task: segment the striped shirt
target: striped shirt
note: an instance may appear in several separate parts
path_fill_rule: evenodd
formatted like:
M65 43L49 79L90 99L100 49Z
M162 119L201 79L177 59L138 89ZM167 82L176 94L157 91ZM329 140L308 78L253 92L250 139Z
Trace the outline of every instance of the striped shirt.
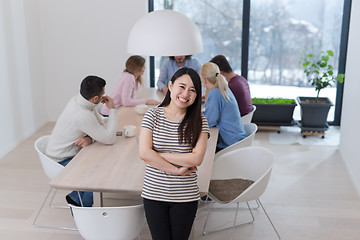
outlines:
M146 199L170 202L187 202L199 200L200 197L197 182L197 176L196 171L184 176L167 173L151 166L147 164L146 169L143 188L141 196ZM184 144L186 143L179 144L177 130L180 122L170 121L165 115L163 106L148 110L144 117L141 127L152 131L153 149L157 152L188 153L192 151L192 147L191 144ZM202 132L206 132L209 133L209 129L207 121L204 115L202 113Z

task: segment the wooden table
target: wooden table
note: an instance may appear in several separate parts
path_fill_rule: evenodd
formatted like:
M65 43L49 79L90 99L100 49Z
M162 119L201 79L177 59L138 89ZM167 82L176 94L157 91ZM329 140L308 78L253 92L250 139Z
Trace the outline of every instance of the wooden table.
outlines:
M76 190L98 192L141 192L143 184L143 179L146 165L145 162L139 159L138 144L138 137L143 116L136 113L134 107L122 107L117 111L118 131L123 131L123 126L130 124L137 126L137 136L129 138L122 136L117 136L114 145L106 145L96 142L82 149L58 175L49 183L53 187L59 189ZM207 149L202 165L198 168L198 183L201 195L205 195L208 191L218 134L218 128L210 128L210 136ZM139 97L148 96L156 99L161 100L162 94L155 89L144 89L139 92Z

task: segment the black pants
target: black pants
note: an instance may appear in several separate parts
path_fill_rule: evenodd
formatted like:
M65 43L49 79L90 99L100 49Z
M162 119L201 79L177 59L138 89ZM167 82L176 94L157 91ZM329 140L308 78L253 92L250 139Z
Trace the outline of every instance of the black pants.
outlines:
M198 201L187 202L183 203L166 202L143 199L146 217L147 221L153 240L188 240L191 230L197 211Z

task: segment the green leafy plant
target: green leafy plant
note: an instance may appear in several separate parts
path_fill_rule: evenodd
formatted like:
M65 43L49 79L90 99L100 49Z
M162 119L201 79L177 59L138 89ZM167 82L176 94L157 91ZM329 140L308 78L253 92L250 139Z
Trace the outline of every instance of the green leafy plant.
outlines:
M252 98L252 103L255 104L295 104L295 100L294 99L280 98Z
M308 80L312 86L315 86L315 91L317 91L317 95L316 99L318 99L320 91L325 88L331 85L337 81L342 83L344 78L344 74L335 75L333 67L329 62L334 56L333 51L329 50L325 51L321 51L316 57L314 54L307 54L304 49L304 55L300 61L304 69L304 73L306 74Z

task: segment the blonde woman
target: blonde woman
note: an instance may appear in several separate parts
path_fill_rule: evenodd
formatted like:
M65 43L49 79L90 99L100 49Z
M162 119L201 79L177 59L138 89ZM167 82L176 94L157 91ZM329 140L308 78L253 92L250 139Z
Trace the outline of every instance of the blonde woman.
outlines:
M248 136L243 126L237 102L233 94L227 85L225 77L221 74L218 66L215 63L209 62L202 66L200 73L203 85L206 89L206 98L204 114L208 121L209 127L215 127L219 128L219 133L216 151L217 152L239 141Z
M141 104L156 105L160 103L155 100L151 99L145 100L147 99L136 99L137 94L139 85L143 84L142 83L142 76L145 70L145 60L142 56L134 55L128 58L126 62L126 67L120 78L117 83L110 95L113 99L117 110L121 106L135 106ZM109 113L109 109L104 104L101 110L101 114L106 117Z

